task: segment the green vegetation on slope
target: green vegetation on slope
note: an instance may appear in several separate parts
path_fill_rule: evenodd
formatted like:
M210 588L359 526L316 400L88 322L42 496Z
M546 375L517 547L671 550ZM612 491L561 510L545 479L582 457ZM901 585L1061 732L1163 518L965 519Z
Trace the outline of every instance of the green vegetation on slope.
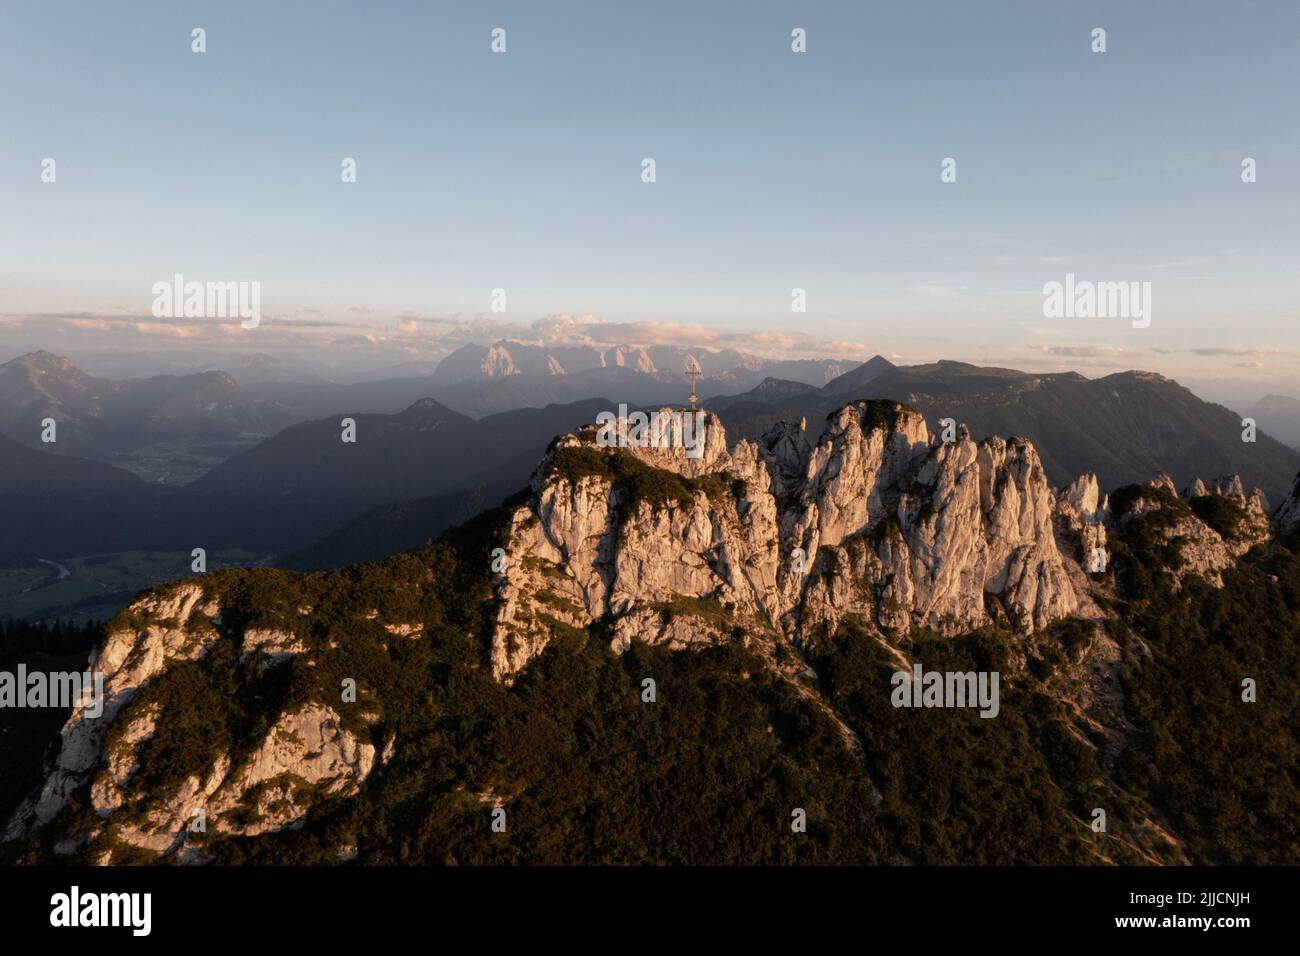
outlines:
M689 505L697 493L703 493L711 499L743 493L743 483L721 472L694 478L685 477L675 472L653 467L623 449L602 449L587 445L571 445L555 449L548 464L548 474L575 483L588 476L611 483L627 495L630 502L646 501L656 508L670 504Z
M1147 813L1180 838L1191 862L1300 862L1300 788L1294 707L1300 696L1300 558L1285 548L1261 551L1216 589L1191 580L1176 590L1139 518L1115 540L1111 632L1120 644L1126 743L1103 755L1104 736L1084 730L1053 691L1069 681L1091 638L1091 626L1067 621L1031 639L998 625L958 638L900 634L899 646L928 669L1001 673L1000 714L985 720L974 710L892 708L890 677L899 664L877 640L853 619L818 639L809 655L823 697L863 744L861 761L823 704L773 673L756 643L738 640L702 651L671 652L639 645L616 657L604 624L551 645L509 689L493 680L486 656L493 584L487 560L503 515L497 511L455 530L434 546L372 564L305 576L263 569L213 572L202 580L223 608L217 645L200 661L173 667L129 706L160 705L159 733L147 744L140 786L166 789L225 749L239 762L283 709L312 700L327 703L380 752L391 739L395 750L354 799L317 799L303 828L248 839L207 834L205 850L219 863L334 863L341 847L356 846L360 863L866 863L981 864L1094 862L1099 848L1118 863L1146 860L1127 841ZM248 626L290 631L310 648L309 656L264 669L258 657L238 661L238 637ZM88 829L94 822L84 789L58 824L64 834ZM31 862L49 859L53 833L5 852ZM1107 808L1110 835L1103 844L1087 825L1094 806ZM673 613L724 613L705 600L673 604ZM340 703L340 683L349 676L359 683L358 703ZM422 624L417 637L394 636L385 623ZM790 832L793 809L807 810L808 833ZM1245 676L1258 682L1258 703L1240 701ZM490 830L492 808L507 810L507 832ZM656 681L657 703L641 702L644 678ZM605 456L568 462L603 469Z
M1296 709L1300 694L1300 556L1280 546L1225 573L1222 590L1190 577L1176 591L1148 572L1156 557L1129 536L1130 551L1118 571L1126 601L1114 626L1126 640L1129 661L1122 673L1128 703L1126 715L1134 726L1118 774L1125 787L1151 802L1185 841L1193 863L1300 863L1300 747ZM1253 679L1258 694L1254 704L1242 701L1243 679Z

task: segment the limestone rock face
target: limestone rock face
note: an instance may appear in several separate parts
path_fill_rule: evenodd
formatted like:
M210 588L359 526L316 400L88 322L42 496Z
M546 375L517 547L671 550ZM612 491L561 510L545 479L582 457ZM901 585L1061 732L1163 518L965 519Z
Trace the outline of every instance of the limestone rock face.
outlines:
M1194 573L1219 586L1222 571L1268 535L1267 503L1234 476L1191 484L1180 500L1172 479L1162 472L1116 516L1094 473L1084 475L1054 494L1032 443L1020 438L973 441L965 426L933 435L919 412L897 402L859 401L832 413L815 439L804 424L779 423L756 442L742 441L729 449L722 423L706 412L687 430L672 408L655 412L663 427L639 430L623 419L558 439L533 478L531 499L515 510L502 546L510 558L497 583L498 602L490 652L494 676L509 683L558 633L606 621L620 652L637 640L679 647L724 640L741 624L800 645L852 615L888 634L918 626L953 635L983 625L995 614L1027 633L1065 617L1102 617L1092 593L1108 570L1108 539L1139 519L1174 550L1177 578ZM1300 507L1294 494L1277 514L1278 524L1300 526Z
M1180 578L1188 574L1194 574L1204 577L1217 586L1222 586L1221 572L1232 566L1236 555L1236 549L1201 522L1190 516L1179 516L1165 531L1168 541L1176 544L1181 561Z
M1269 539L1270 529L1267 500L1261 489L1251 489L1248 493L1239 475L1218 477L1208 483L1196 478L1182 493L1183 500L1192 503L1195 499L1215 496L1225 499L1241 511L1243 516L1231 533L1224 536L1233 552L1238 556Z
M617 618L615 622L612 649L620 653L629 649L634 639L649 644L663 646L676 650L686 649L698 644L706 644L722 639L722 629L716 625L700 619L648 609L639 609Z
M1098 477L1094 472L1082 475L1069 485L1062 489L1058 497L1058 510L1083 522L1097 522L1108 509L1108 503L1101 494Z
M265 655L264 660L266 665L281 663L304 652L306 648L296 636L288 632L266 629L249 629L244 633L241 661L259 652Z
M1269 540L1271 531L1266 498L1260 489L1247 490L1239 476L1233 475L1206 481L1194 478L1180 495L1175 494L1172 479L1162 472L1145 487L1152 491L1138 494L1127 504L1122 514L1108 515L1106 520L1114 531L1141 519L1147 518L1148 532L1169 548L1174 556L1171 568L1177 585L1189 574L1201 576L1215 586L1222 586L1222 572L1252 548Z
M205 766L169 784L140 779L143 757L167 718L158 703L140 695L172 667L202 659L222 637L219 605L206 599L201 584L184 582L145 595L114 620L102 647L92 654L90 667L103 677L103 709L96 717L89 702L76 705L62 731L59 749L38 792L18 809L5 827L5 839L18 839L59 815L75 792L87 786L89 807L100 821L99 830L83 830L77 841L63 841L57 850L68 854L91 839L107 838L100 862L112 863L118 848L127 847L183 862L201 862L201 850L186 839L201 818L206 829L221 834L254 835L301 825L316 798L354 795L376 765L376 747L347 728L337 711L316 701L299 704L276 716L262 735L236 754L216 748ZM309 653L303 640L289 631L250 627L236 635L240 667L246 663L248 676Z
M1221 572L1232 566L1242 549L1234 539L1226 539L1196 515L1186 502L1170 489L1174 487L1169 476L1162 473L1146 486L1150 491L1137 495L1120 514L1112 515L1111 524L1117 531L1141 519L1148 534L1165 546L1173 556L1170 565L1176 587L1188 575L1201 576L1216 586L1222 586Z
M796 642L852 613L888 630L920 625L951 634L987 623L986 594L995 597L1018 626L1031 631L1075 612L1081 604L1055 536L1056 503L1033 445L1023 439L974 441L963 427L949 443L931 434L921 414L900 403L871 401L849 404L832 415L814 442L803 425L779 424L756 443L742 441L729 451L721 421L702 412L703 449L689 458L681 433L667 430L658 445L637 446L622 419L604 432L628 447L602 448L593 428L557 440L533 478L531 499L513 513L503 547L509 558L497 584L498 607L490 654L494 675L508 682L563 629L610 620L616 649L626 649L634 639L680 646L723 639L729 629L718 622L743 620Z
M375 747L343 728L338 714L332 708L314 702L282 715L250 758L224 780L207 806L218 831L255 835L301 824L311 801L302 797L316 787L328 795L349 796L356 793L375 765ZM248 819L229 812L238 808L248 810Z
M1102 573L1107 563L1107 523L1110 519L1109 500L1101 495L1098 478L1093 472L1080 477L1060 491L1056 501L1055 529L1063 550L1078 566L1081 573ZM1076 590L1079 590L1077 574L1073 574L1076 580Z
M583 429L582 438L596 440L599 445L623 449L648 465L693 478L718 471L725 467L729 457L725 431L718 417L706 412L663 408L645 414L648 421L611 415L611 421L595 430Z
M128 721L116 748L106 750L106 770L98 776L91 788L92 805L101 816L106 816L123 805L126 799L123 790L138 768L138 757L141 744L153 736L157 728L157 720L160 708L153 704Z
M1296 480L1291 492L1278 508L1273 517L1274 522L1281 533L1288 533L1300 526L1300 474L1297 474Z
M6 829L6 835L22 832L33 822L45 823L61 811L71 793L83 784L100 760L105 735L114 719L144 685L163 672L169 661L195 660L203 656L217 635L209 620L220 612L214 605L203 605L203 590L198 584L187 583L142 597L129 609L130 615L149 621L138 629L123 627L109 633L103 647L92 654L88 668L103 675L102 714L90 717L93 702L85 701L75 705L62 731L60 751L37 797L21 806Z
M127 734L132 753L127 766L112 757L92 788L97 813L108 820L115 838L136 848L163 855L179 850L202 810L204 827L217 833L252 836L302 825L316 791L332 796L354 796L375 765L375 747L342 728L339 715L324 704L311 703L281 715L249 757L232 770L231 756L222 753L202 774L192 774L169 792L137 794L129 813L119 820L113 813L123 806L121 794L129 791L135 766L134 753L153 730L152 722L142 736L134 722Z
M1152 487L1174 496L1178 495L1176 486L1171 476L1161 470L1149 484Z
M481 372L485 377L496 378L520 374L508 350L498 344L488 348L481 364Z

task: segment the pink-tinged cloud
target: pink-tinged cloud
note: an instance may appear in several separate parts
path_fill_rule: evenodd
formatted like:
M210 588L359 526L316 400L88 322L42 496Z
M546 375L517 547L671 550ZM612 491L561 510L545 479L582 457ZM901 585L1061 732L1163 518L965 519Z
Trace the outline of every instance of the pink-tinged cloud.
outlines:
M1131 353L1122 348L1106 346L1062 346L1030 345L1029 349L1044 354L1066 358L1117 358Z
M199 337L205 331L196 326L184 326L175 324L159 323L146 323L140 322L133 327L139 335L154 336L160 336L179 339L190 339Z

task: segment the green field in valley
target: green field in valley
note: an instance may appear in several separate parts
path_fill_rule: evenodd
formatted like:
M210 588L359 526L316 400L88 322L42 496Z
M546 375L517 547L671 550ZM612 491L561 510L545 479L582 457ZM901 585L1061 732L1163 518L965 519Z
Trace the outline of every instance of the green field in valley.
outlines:
M78 621L108 618L127 605L136 594L147 588L191 575L191 557L187 551L132 551L58 559L33 559L19 566L0 568L0 618L12 617L39 620L59 618ZM270 556L235 549L208 552L207 560L208 570L265 563Z

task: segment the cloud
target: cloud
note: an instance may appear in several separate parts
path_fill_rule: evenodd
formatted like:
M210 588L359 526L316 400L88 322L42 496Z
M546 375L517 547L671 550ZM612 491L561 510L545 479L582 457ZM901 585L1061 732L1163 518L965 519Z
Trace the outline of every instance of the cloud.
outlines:
M1283 350L1273 349L1255 349L1210 347L1208 348L1196 348L1188 350L1191 354L1203 356L1254 357L1263 357L1289 354Z
M727 330L682 323L650 321L624 323L609 321L595 314L552 314L525 324L494 322L477 315L474 319L407 317L404 322L428 324L439 328L438 341L445 345L486 344L503 339L544 346L585 346L599 348L622 346L729 349L775 358L866 358L875 353L867 344L856 341L827 338L796 330Z
M1106 346L1060 346L1030 345L1030 349L1041 353L1060 357L1073 358L1105 358L1112 357L1116 358L1132 354L1123 348Z
M72 312L68 313L32 313L0 316L7 324L37 330L47 330L63 326L70 328L92 328L104 330L119 326L133 327L145 331L151 326L181 326L193 328L239 325L239 319L228 317L170 317L158 318L147 312L102 313L98 312ZM356 327L355 323L324 319L300 319L297 313L263 314L263 322L274 321L284 325L305 328Z
M1222 346L1179 349L1149 348L1150 353L1162 355L1186 354L1204 358L1238 358L1261 359L1269 358L1294 359L1300 358L1300 353L1293 350L1266 348L1223 347ZM1240 363L1233 367L1265 367L1265 363L1256 362L1250 364Z
M426 315L410 312L387 316L360 305L330 316L315 308L264 314L257 330L244 330L236 318L157 318L146 312L79 312L0 315L6 344L25 348L34 343L80 350L166 348L169 342L195 349L255 348L271 353L314 352L334 346L347 350L349 364L360 361L378 369L385 364L418 360L432 363L466 344L487 345L502 339L537 345L606 348L618 346L732 350L762 358L861 361L882 350L862 341L821 335L800 329L719 329L696 324L660 321L617 322L592 313L557 313L518 323L478 314Z
M197 338L205 331L197 326L186 326L170 323L153 322L149 323L135 323L135 331L141 335L162 336L170 338L183 339Z

